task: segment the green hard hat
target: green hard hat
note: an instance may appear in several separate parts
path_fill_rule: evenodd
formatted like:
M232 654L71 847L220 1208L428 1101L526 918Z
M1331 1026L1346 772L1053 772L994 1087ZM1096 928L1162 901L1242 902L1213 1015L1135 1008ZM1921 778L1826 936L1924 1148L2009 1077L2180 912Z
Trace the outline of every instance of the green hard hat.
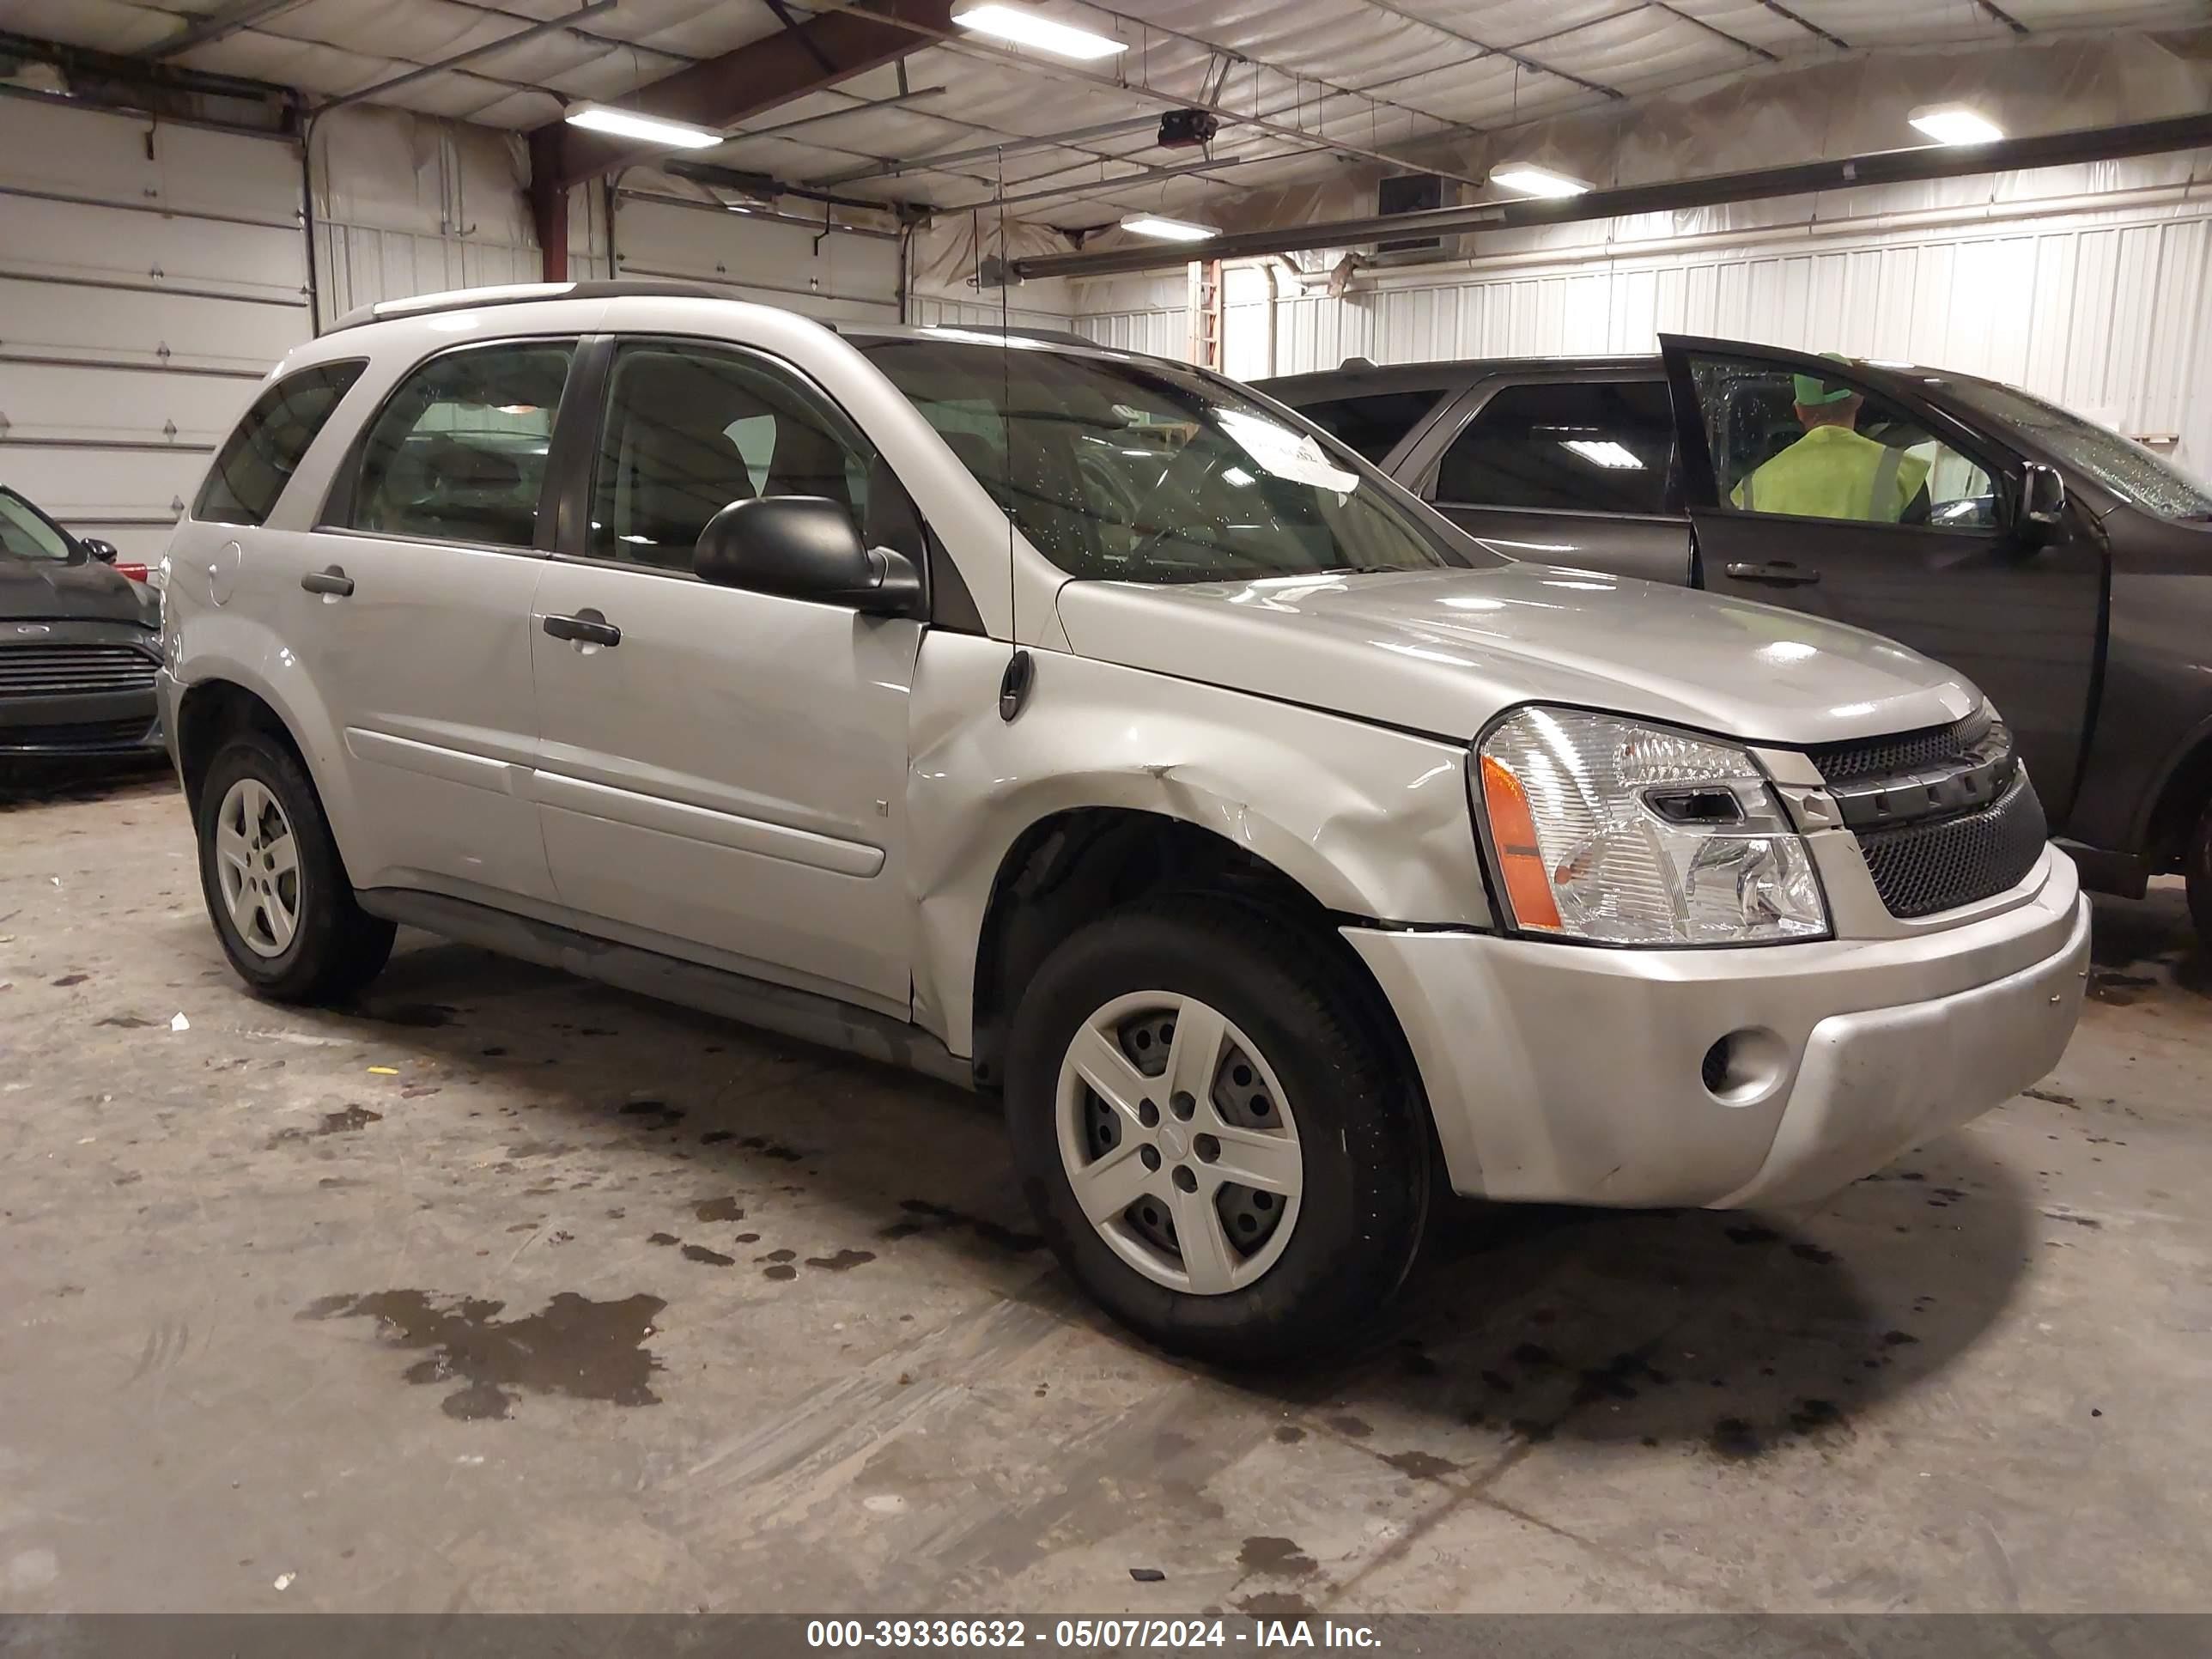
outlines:
M1838 403L1858 394L1850 386L1826 381L1816 376L1799 374L1793 376L1795 401L1800 407L1817 407ZM1848 360L1840 354L1830 352L1820 354L1826 358L1848 366Z

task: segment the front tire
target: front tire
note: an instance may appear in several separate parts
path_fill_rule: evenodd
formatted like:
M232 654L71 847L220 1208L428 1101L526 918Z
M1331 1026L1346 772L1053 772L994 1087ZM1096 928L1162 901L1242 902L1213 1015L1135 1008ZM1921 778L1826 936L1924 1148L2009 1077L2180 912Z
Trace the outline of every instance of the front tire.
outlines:
M1010 1033L1006 1102L1017 1169L1042 1231L1069 1272L1115 1318L1164 1348L1229 1365L1253 1365L1334 1350L1380 1311L1402 1282L1418 1248L1431 1194L1431 1146L1419 1090L1375 1030L1358 988L1328 946L1252 910L1200 897L1110 914L1070 937L1042 963L1019 1003Z
M360 909L316 792L295 756L265 733L247 731L231 738L216 755L202 783L197 829L203 891L219 939L234 969L254 994L277 1001L310 1004L343 1001L371 982L389 958L396 928Z

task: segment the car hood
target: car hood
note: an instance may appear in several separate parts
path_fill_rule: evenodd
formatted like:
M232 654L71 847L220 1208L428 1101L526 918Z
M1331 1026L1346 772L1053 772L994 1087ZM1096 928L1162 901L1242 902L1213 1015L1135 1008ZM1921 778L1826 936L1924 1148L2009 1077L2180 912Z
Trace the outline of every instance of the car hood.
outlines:
M24 558L0 553L0 622L71 620L117 621L151 626L155 620L143 589L106 564L87 557L70 562Z
M1470 738L1505 708L1534 700L1632 714L1749 740L1799 747L1947 723L1977 708L1980 696L1960 675L1885 638L1805 615L1690 590L1562 568L1514 563L1492 568L1350 574L1188 585L1073 581L1060 589L1059 611L1071 645L1079 654L1443 736Z

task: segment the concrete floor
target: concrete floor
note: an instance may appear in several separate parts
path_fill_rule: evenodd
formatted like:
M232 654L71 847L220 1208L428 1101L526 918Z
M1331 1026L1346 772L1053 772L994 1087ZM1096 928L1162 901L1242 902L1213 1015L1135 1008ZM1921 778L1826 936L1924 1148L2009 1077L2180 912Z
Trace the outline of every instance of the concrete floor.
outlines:
M1079 1300L1026 1230L991 1111L953 1091L411 935L367 1005L348 1014L278 1010L241 995L203 917L185 811L165 778L147 775L0 795L0 1608L1042 1611L2198 1609L2212 1605L2212 968L2189 953L2179 892L2100 910L2094 998L2066 1063L2037 1091L1807 1214L1501 1212L1453 1217L1383 1341L1318 1375L1270 1384L1202 1375L1126 1341Z

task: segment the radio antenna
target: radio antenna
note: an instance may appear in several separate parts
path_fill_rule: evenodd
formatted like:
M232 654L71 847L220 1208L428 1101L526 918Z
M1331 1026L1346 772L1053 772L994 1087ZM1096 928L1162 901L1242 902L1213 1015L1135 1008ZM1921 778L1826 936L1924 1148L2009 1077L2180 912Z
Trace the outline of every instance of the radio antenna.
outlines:
M1007 232L1003 149L994 152L995 193L999 244L995 271L1000 294L1002 382L1001 428L1004 438L1004 511L1007 528L1008 623L1012 650L1000 689L999 708L1002 720L1010 722L1019 714L1028 695L1034 671L1030 654L1023 645L1018 625L1018 582L1016 564L1016 527L1012 505L1017 495L1012 474L1015 437L1012 393L1011 289L1011 248ZM979 271L984 268L978 236Z

